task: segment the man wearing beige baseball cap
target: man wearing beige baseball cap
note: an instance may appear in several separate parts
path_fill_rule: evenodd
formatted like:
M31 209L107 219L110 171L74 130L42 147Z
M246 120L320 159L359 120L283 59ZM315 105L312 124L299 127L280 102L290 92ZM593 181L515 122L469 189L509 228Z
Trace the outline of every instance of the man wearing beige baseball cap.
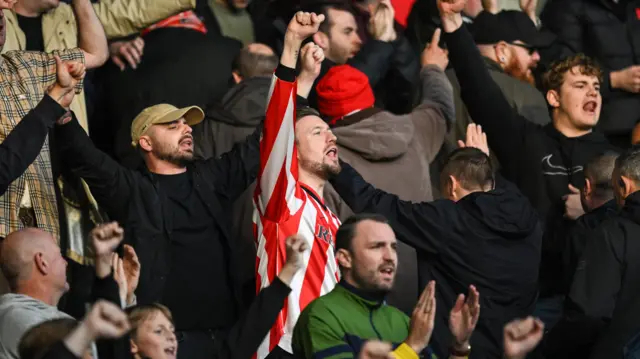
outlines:
M133 121L131 128L132 145L138 148L146 166L140 170L127 169L96 148L75 119L56 127L59 150L73 171L84 178L101 207L125 229L125 242L132 245L138 254L141 265L140 281L136 293L139 304L162 303L170 309L173 315L177 332L182 338L180 345L180 357L203 358L214 349L216 338L227 337L227 342L234 343L233 334L226 332L239 318L246 303L255 295L255 282L242 283L234 277L235 267L256 265L253 263L237 263L240 242L230 236L230 208L234 202L256 178L259 167L259 147L260 127L242 143L220 157L206 160L195 160L193 154L192 127L204 119L203 111L197 107L177 108L168 104L159 104L143 110ZM267 332L266 328L254 342L258 343Z
M166 169L173 169L173 173L186 172L186 164L193 160L193 139L191 127L201 122L204 118L204 113L199 107L193 106L179 109L169 104L159 104L145 109L132 121L131 129L132 145L140 148L143 157L148 169L152 172L159 173Z

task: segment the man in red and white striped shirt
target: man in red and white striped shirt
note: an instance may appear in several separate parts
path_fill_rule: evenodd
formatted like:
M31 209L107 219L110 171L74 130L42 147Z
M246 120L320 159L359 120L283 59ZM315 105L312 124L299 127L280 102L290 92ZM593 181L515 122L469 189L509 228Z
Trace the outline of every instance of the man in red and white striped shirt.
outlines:
M338 266L334 254L334 236L340 224L339 219L326 207L322 198L324 186L330 176L340 172L336 142L336 138L317 112L307 107L296 108L296 101L304 103L319 72L324 55L321 49L311 42L301 49L302 42L317 31L325 16L299 12L291 20L286 33L283 53L271 86L260 148L261 164L254 201L255 207L254 219L257 245L257 290L267 287L280 271L285 261L285 239L294 234L300 234L307 242L310 249L304 253L304 270L297 273L291 283L292 292L271 331L258 349L257 358L282 358L291 357L291 336L299 314L312 300L332 290L339 280ZM301 50L301 74L296 79L295 71L298 54Z

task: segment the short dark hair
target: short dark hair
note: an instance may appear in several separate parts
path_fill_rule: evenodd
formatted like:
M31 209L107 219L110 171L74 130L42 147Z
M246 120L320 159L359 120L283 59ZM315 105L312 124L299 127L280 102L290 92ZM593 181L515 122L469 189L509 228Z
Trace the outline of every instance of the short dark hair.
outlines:
M620 154L613 151L607 151L602 154L595 157L588 161L584 168L584 176L589 179L595 197L602 199L609 199L613 197L612 175L616 160Z
M278 65L278 59L276 55L267 55L260 53L251 52L248 47L244 47L233 60L232 65L232 70L238 73L244 79L255 77L271 76Z
M306 106L302 106L304 107L300 107L296 108L295 120L296 122L300 119L307 116L316 116L322 118L319 112L313 108Z
M463 188L468 190L480 188L494 187L495 181L494 170L489 156L477 148L469 147L465 147L454 150L449 156L441 173L441 182L444 183L449 180L449 176L452 176L458 180Z
M61 318L47 321L29 329L22 337L18 346L18 351L20 359L42 359L53 345L61 341L65 338L77 327L78 323L75 319L67 318Z
M543 74L543 86L546 91L553 90L559 91L560 88L564 82L566 73L577 67L581 74L589 76L596 76L602 84L603 78L603 73L601 68L597 62L592 58L585 55L586 54L579 53L555 62L551 64L550 68Z
M329 15L329 10L331 9L341 11L345 11L350 13L355 16L356 12L353 6L350 2L343 0L313 0L307 4L302 7L303 11L316 13L317 15L321 14L325 16L325 21L320 24L319 31L329 36L330 30L333 24L332 20Z
M352 251L352 244L353 240L356 235L356 229L358 224L363 221L368 220L380 223L388 224L388 220L383 215L375 213L361 213L357 214L354 214L341 224L336 234L335 249L336 253L340 249L345 249L350 252Z
M635 145L628 149L624 152L616 159L615 168L617 169L620 176L624 176L632 180L637 183L640 183L640 145Z

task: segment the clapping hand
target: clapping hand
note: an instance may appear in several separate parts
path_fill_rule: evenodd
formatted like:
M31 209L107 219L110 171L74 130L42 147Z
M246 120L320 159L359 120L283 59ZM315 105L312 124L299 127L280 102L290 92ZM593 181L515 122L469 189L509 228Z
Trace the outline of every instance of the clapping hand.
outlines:
M430 281L422 293L413 311L410 324L410 331L405 343L413 349L416 353L420 353L428 346L434 327L436 309L435 290L435 281Z
M459 294L455 304L450 313L449 326L451 332L456 342L456 346L463 347L468 346L470 338L477 324L480 314L479 293L473 285L470 286L468 295L465 302L465 294Z
M489 151L488 142L486 134L482 130L481 125L470 123L467 128L466 137L465 141L458 140L458 145L460 148L467 147L474 147L480 150L489 156Z

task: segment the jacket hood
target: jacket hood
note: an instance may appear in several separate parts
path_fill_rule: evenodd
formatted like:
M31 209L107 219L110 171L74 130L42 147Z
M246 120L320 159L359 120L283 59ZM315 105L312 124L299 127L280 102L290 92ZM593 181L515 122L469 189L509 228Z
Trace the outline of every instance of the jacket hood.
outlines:
M244 80L230 89L221 100L207 107L206 114L206 118L216 121L223 122L233 126L244 127L255 127L259 125L265 116L268 94L271 81L271 77L255 77Z
M460 202L471 216L491 229L491 230L501 234L501 237L508 239L519 240L524 238L541 228L537 214L535 210L526 198L516 190L510 190L503 188L498 188L488 192L480 192L472 193L463 198Z
M337 126L332 129L337 138L338 145L358 153L364 158L371 161L381 161L394 159L406 154L413 139L414 126L409 116L397 116L376 108L364 110L338 121Z

